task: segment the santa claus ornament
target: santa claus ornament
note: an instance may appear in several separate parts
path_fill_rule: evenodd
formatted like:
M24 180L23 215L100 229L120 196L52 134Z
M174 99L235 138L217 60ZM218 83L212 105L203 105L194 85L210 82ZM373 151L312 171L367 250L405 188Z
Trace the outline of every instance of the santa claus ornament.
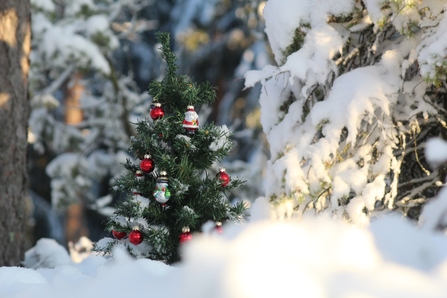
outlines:
M165 115L165 113L160 103L155 103L153 107L150 111L150 116L153 120L157 120L161 118Z
M154 168L154 162L150 155L148 154L147 153L141 161L140 164L140 168L143 172L148 173L152 172Z
M142 171L141 170L137 170L135 174L136 175L136 179L139 180L140 180L144 179L144 175Z
M153 192L153 195L156 201L162 204L165 204L169 199L171 195L171 194L168 188L168 180L166 171L161 171L159 176L156 180L156 186Z
M183 126L186 130L186 134L190 136L194 135L199 126L198 115L194 109L194 107L190 105L191 106L187 106L187 110L185 113L185 117L183 121Z
M221 168L216 176L216 177L220 182L222 187L224 187L228 185L230 181L230 177L226 172L224 168Z

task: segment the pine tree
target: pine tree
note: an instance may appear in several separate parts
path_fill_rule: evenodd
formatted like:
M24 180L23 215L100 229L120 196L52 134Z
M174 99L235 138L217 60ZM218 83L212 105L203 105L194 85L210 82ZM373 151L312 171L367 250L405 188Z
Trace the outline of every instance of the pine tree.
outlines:
M143 22L140 17L132 17L127 11L133 11L132 15L145 8L139 0L97 1L74 0L68 1L33 1L31 3L32 35L30 61L29 89L31 109L29 120L30 136L29 170L34 174L30 176L30 188L46 200L51 201L53 208L58 212L70 212L66 210L73 204L81 206L89 229L88 236L92 239L97 240L105 236L104 227L100 223L114 212L110 205L114 199L109 192L111 180L124 172L120 164L130 157L127 152L134 130L128 119L136 119L148 103L148 96L139 90L131 66L122 67L119 59L132 36L139 34L133 25L126 29L123 24ZM77 241L79 236L77 232L68 236L70 241ZM157 69L156 65L152 64L152 69ZM73 113L77 116L74 122ZM151 56L152 52L148 52L147 56Z
M251 71L246 74L246 87L254 86L257 81L263 85L260 98L262 126L270 144L271 158L267 165L266 195L277 208L278 216L302 216L305 212L317 214L323 213L355 223L364 224L378 214L397 211L417 221L423 205L439 191L440 181L445 181L445 169L431 171L425 160L424 150L425 142L433 136L446 136L445 100L446 96L445 75L447 66L445 47L440 45L446 38L445 1L372 1L328 0L322 5L317 1L304 0L285 2L278 0L268 0L264 10L267 35L278 66L268 65L261 71ZM296 12L284 17L290 11Z
M173 263L179 261L179 246L182 241L190 239L192 233L200 231L204 222L213 221L218 228L221 222L242 220L246 207L242 201L232 206L225 194L243 183L241 179L231 179L223 170L216 174L209 171L212 165L226 157L233 146L228 128L224 126L216 126L212 123L203 125L197 128L185 127L185 112L196 115L193 108L203 104L209 104L215 100L215 89L208 83L196 84L185 76L177 75L176 56L170 51L170 35L166 33L158 33L162 56L167 63L167 73L163 80L152 82L149 86L149 94L154 98L154 104L150 114L152 119L146 119L136 124L137 135L132 139L130 151L142 161L138 165L129 160L125 165L127 172L116 180L113 190L129 194L127 199L119 204L116 211L109 221L107 227L117 239L105 238L95 244L95 250L109 253L115 245L124 246L133 255L139 258L143 257Z

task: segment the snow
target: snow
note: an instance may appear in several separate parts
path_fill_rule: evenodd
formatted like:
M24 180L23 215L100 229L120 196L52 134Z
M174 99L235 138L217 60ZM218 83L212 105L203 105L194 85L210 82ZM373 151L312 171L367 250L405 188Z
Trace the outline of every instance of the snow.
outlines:
M55 10L55 5L52 0L30 0L31 4L43 10L52 12L53 11Z
M118 41L108 27L109 23L105 15L94 15L84 22L60 23L52 24L48 18L42 13L33 14L32 22L33 38L39 42L39 48L35 49L33 55L35 62L41 62L40 59L51 61L54 65L62 68L66 68L67 62L76 60L76 63L81 66L88 66L103 72L105 74L110 73L110 67L101 50L95 43L82 35L82 31L86 31L87 38L91 36L95 33L100 32L109 38L110 47L115 49L118 45ZM66 12L80 3L74 0L68 8ZM87 0L83 5L87 3Z
M224 226L224 234L211 233L195 234L192 240L182 246L183 261L172 266L156 261L131 258L123 249L115 249L112 258L90 254L79 260L73 245L71 251L80 263L69 260L66 250L50 239L43 239L30 251L43 257L47 268L39 267L35 262L30 268L0 267L0 297L16 298L21 297L37 298L76 297L106 297L147 296L156 297L233 298L286 297L297 296L322 298L327 297L446 297L447 265L447 237L443 234L419 228L396 214L375 218L367 229L324 217L305 217L300 220L280 220L270 219L272 208L267 199L260 198L253 203L251 222ZM84 238L82 247L89 244Z
M195 214L195 211L191 208L190 207L185 205L183 208L183 211L186 213L191 214Z
M280 69L283 71L288 71L294 77L300 78L302 80L306 80L306 73L311 70L316 76L316 82L320 83L324 83L329 71L334 71L328 65L327 59L330 59L340 50L344 43L342 36L332 27L326 24L324 25L320 25L309 32L305 38L305 43L301 49L287 57L287 61Z
M96 15L89 17L85 24L87 36L90 37L94 35L95 34L100 33L106 36L109 40L109 45L111 49L115 49L119 46L119 42L117 37L113 34L109 28L110 26L109 20L107 16L105 15Z
M389 100L388 96L392 94L395 90L384 80L376 80L381 76L382 70L377 67L365 67L367 68L356 69L337 78L329 96L326 101L317 103L311 112L312 122L316 124L328 119L332 125L324 127L332 130L323 133L332 140L338 139L342 128L346 126L349 132L347 141L355 145L360 120L359 116L366 112L373 114L375 109L373 102L369 99L373 98L376 99L380 106L387 106ZM346 87L351 86L351 88Z
M219 138L218 138L212 142L209 146L209 149L212 151L217 151L223 148L224 148L225 145L228 145L228 139L230 135L230 131L226 125L221 125L223 126L216 126L216 128L219 132Z
M86 173L89 166L85 158L77 153L65 153L57 156L47 165L46 170L47 175L52 178L51 183L51 187L52 203L54 207L59 208L67 203L67 198L80 198L76 193L77 191L81 193L91 186L90 181L82 175ZM77 176L72 176L72 173L77 173ZM65 182L69 180L69 185Z
M67 60L73 56L79 59L81 65L90 65L106 74L110 73L110 67L99 48L90 41L82 36L75 33L76 28L73 26L68 26L64 27L53 27L48 29L42 36L42 42L45 46L44 52L46 59L54 59L53 62L58 62L62 65ZM55 60L54 57L58 57Z
M50 239L42 238L37 241L36 245L25 253L25 258L23 262L23 265L28 268L54 268L58 266L68 265L72 263L69 255L67 251L54 240Z
M98 32L105 31L109 30L109 21L106 15L94 15L87 19L86 26L86 31L88 36L90 36Z
M307 0L303 1L287 0L268 0L264 8L264 15L266 26L266 33L277 63L281 64L283 57L284 50L292 43L294 35L295 29L305 24L309 24L313 28L321 26L328 27L326 21L329 16L340 16L351 12L354 4L354 0Z
M179 134L177 135L176 136L177 139L181 139L183 140L188 144L190 144L191 140L191 138L187 136Z
M142 196L138 194L134 195L133 196L133 200L139 204L143 209L148 207L150 203L150 201L149 199Z
M432 138L427 141L425 145L426 161L434 168L447 161L447 142L439 138Z
M442 227L447 225L447 188L443 187L438 195L425 205L419 218L419 222L423 229L430 230L435 230Z
M376 23L380 21L384 16L384 14L381 9L382 4L380 3L384 3L380 0L365 0L364 2L367 9L369 13L370 17L374 23Z
M94 11L96 7L93 1L94 0L73 0L69 2L65 13L68 15L73 16L76 14L81 12L84 6L85 7Z
M376 245L383 258L387 261L399 263L399 264L415 268L419 270L428 272L438 267L439 261L447 259L447 237L440 233L427 233L424 229L419 229L412 223L404 218L396 216L387 216L376 221L372 221L370 229L375 239ZM411 246L415 247L411 249L402 249Z
M447 44L445 40L445 31L447 27L447 19L443 19L440 25L440 30L430 38L426 38L428 42L421 43L421 48L418 59L421 64L421 74L427 77L434 78L436 74L436 69L442 65L443 52ZM427 44L430 40L432 42L428 47Z

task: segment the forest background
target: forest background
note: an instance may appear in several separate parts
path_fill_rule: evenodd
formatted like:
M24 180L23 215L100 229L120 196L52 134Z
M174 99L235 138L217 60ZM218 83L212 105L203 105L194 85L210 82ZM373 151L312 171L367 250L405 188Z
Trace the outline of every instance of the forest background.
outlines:
M32 0L31 5L33 34L29 85L32 109L30 117L29 152L30 202L31 244L41 237L56 239L62 245L77 241L84 235L95 242L108 234L104 229L104 220L113 213L114 205L121 197L110 192L111 182L126 169L121 165L130 157L128 149L135 130L131 123L148 116L152 100L147 93L149 82L163 77L165 66L159 54L155 32L160 31L171 32L172 48L178 57L179 73L187 75L199 82L208 81L217 88L217 99L213 106L202 107L199 112L201 123L212 122L230 127L236 146L230 157L224 161L224 166L231 175L242 177L248 182L232 194L232 199L250 201L262 194L263 167L268 157L268 147L259 122L259 87L244 90L244 73L249 70L260 69L272 61L272 55L265 37L262 11L265 1L152 1L148 0L114 1L68 1Z

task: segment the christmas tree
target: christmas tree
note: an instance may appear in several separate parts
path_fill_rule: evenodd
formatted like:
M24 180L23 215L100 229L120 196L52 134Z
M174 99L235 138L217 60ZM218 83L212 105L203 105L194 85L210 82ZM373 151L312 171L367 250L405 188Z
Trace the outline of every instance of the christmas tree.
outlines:
M130 151L141 161L136 164L129 160L124 164L128 171L115 181L114 190L128 194L127 199L121 202L107 224L107 229L112 232L114 238L104 238L95 244L95 250L109 254L114 246L124 246L134 257L165 261L170 264L180 260L179 247L182 243L189 240L194 232L200 232L203 225L211 221L215 223L217 232L221 232L221 224L227 221L237 221L242 220L246 206L242 201L231 206L228 198L229 192L243 183L241 179L231 179L222 167L216 174L211 167L228 155L233 146L230 136L230 132L226 126L216 126L212 123L199 126L199 119L194 107L213 102L216 98L214 87L207 83L198 84L191 81L188 77L177 74L176 56L170 50L170 34L158 32L157 36L161 46L161 55L167 64L166 75L163 80L152 82L149 86L149 93L153 98L153 105L150 112L150 118L136 124L137 135L132 140Z

